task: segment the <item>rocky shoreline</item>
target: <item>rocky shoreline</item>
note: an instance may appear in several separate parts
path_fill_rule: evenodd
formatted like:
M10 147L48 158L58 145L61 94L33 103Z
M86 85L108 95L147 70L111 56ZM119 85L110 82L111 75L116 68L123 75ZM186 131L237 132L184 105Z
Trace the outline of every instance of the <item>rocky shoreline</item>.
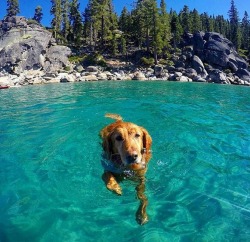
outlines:
M242 79L231 73L227 74L219 70L216 70L207 75L206 78L199 76L195 70L191 68L186 69L182 68L175 68L174 66L166 67L168 66L157 65L152 68L138 68L127 70L116 69L111 71L105 71L102 67L94 66L83 67L78 65L73 70L68 72L61 70L57 72L49 73L39 70L28 70L18 74L14 74L0 73L0 86L18 87L30 85L57 83L77 82L94 81L99 81L110 80L108 81L135 80L143 81L152 80L174 81L183 82L195 82L210 83L229 84L250 86L250 81Z
M182 41L180 45L180 53L172 55L167 64L154 65L150 67L143 67L136 61L142 57L139 50L132 56L133 62L122 62L118 59L110 60L106 60L107 67L93 66L86 66L81 63L75 64L70 63L68 57L72 54L70 48L56 44L51 32L39 25L34 23L29 23L24 17L17 16L6 18L0 22L0 86L18 87L23 86L41 84L74 82L95 81L110 80L114 81L119 80L160 80L186 82L197 82L241 85L250 86L250 76L248 60L244 59L239 55L230 41L218 33L210 32L205 33L199 32L193 34L187 33L182 37Z

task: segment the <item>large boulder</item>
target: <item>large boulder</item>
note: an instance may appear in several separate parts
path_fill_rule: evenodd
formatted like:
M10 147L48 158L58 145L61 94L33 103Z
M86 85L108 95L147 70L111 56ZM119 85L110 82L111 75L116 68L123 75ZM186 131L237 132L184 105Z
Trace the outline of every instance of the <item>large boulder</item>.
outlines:
M194 70L195 68L195 70L199 76L206 78L207 76L208 75L206 70L204 66L202 61L201 60L198 56L194 55L193 57L192 66Z
M207 66L211 66L213 70L214 69L218 69L222 70L229 69L235 74L239 69L248 69L248 64L237 52L232 42L219 33L213 32L196 32L193 36L193 38L189 37L191 36L184 33L182 45L184 42L183 50L185 50L192 47L193 48L193 60L191 64L189 59L187 65L187 66L195 69L199 73L200 65L202 62L206 63L206 69L209 73L210 72L207 68ZM193 42L191 47L190 44L191 38ZM195 56L197 56L200 60L197 61L197 58ZM205 78L206 74L203 75Z
M44 69L47 72L51 72L56 71L62 68L62 67L66 67L69 63L68 62L68 57L71 53L71 50L68 48L69 47L56 45L57 46L52 46L49 48L48 48L46 53L44 54L45 58L47 61L45 62Z
M240 68L240 69L237 70L236 75L243 80L249 83L250 83L250 72L248 70Z
M204 53L203 52L205 41L203 38L205 34L203 33L205 32L196 32L193 36L193 46L194 54L200 56Z
M37 69L41 68L41 65L39 57L40 55L44 50L43 46L36 39L30 38L31 39L26 39L22 41L14 43L12 43L3 48L0 52L0 66L9 72L22 73L24 70Z
M42 69L49 72L53 70L58 70L68 65L68 56L72 53L68 47L55 45L55 41L52 37L52 33L47 30L38 24L28 22L24 17L15 16L13 17L8 17L1 21L0 22L0 71L4 70L11 73L21 74L24 70L38 69Z
M212 82L222 84L228 84L228 80L227 79L226 74L221 71L217 69L215 69L209 73L209 78L211 83Z
M205 42L204 47L203 54L200 58L206 61L206 62L210 64L219 66L223 68L230 68L234 70L237 68L241 68L246 69L248 65L247 64L245 60L241 57L239 55L234 47L233 43L226 38L224 38L221 34L213 32L207 32L204 36L204 40Z
M187 68L186 70L185 68L185 75L190 78L193 79L197 77L197 73L195 69L191 68Z
M164 72L163 73L164 68L163 70L163 66L160 65L156 65L154 68L154 72L155 76L160 78L161 77L162 77Z
M143 72L137 71L139 72L134 73L133 80L146 80L146 78Z

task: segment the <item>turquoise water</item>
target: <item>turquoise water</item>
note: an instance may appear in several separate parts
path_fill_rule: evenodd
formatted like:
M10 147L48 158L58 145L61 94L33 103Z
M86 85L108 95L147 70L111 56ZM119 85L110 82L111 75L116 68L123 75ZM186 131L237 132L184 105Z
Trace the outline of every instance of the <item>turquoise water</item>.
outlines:
M191 83L159 82L114 82L110 81L69 84L32 86L15 89L1 90L0 95L1 114L0 123L0 241L64 242L73 241L195 241L250 241L250 89L246 87ZM128 181L122 182L123 196L116 196L106 189L101 178L103 170L100 162L102 153L98 134L100 129L112 121L103 117L106 112L118 113L127 121L131 121L145 127L153 137L153 154L147 175L146 192L149 202L148 209L149 223L140 227L135 220L135 215L139 202L135 197L134 184Z

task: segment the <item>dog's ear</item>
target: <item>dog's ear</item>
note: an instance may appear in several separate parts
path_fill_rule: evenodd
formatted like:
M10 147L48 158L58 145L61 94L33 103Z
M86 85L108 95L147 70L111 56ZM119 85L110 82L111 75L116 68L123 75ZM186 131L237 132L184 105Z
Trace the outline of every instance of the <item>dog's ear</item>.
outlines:
M151 157L151 151L152 139L148 132L145 128L141 127L141 129L143 133L143 146L144 152L146 156L146 162L148 162Z
M112 151L112 144L111 137L112 131L111 133L108 127L105 127L105 128L101 130L100 134L100 138L101 137L103 142L102 143L103 150L104 150L106 154L108 159L111 157Z

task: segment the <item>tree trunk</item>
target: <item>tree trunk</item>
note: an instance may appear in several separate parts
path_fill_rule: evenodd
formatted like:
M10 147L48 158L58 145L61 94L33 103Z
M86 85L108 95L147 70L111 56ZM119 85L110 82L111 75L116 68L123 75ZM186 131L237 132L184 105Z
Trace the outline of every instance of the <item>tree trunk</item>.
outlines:
M91 50L95 49L93 47L93 25L91 20L90 29L90 46Z
M103 49L104 46L104 17L102 14L101 21L101 45Z
M146 34L146 44L148 54L150 52L150 48L149 45L150 47L149 38L149 30L147 27Z
M157 51L157 47L158 46L154 45L154 62L156 66L158 63L158 58Z

